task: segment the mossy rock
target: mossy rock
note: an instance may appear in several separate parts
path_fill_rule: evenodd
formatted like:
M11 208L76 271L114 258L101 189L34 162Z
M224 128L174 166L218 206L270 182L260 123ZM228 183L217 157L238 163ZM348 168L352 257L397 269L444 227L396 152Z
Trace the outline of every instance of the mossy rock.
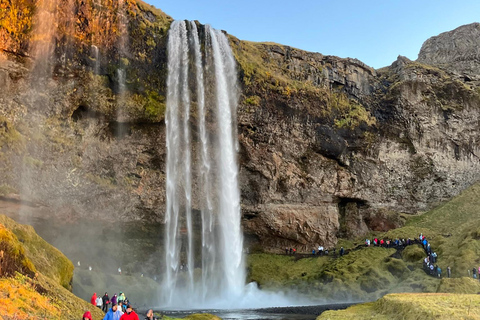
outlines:
M440 284L437 290L438 293L447 293L468 294L476 294L480 293L480 281L476 279L465 277L460 278L443 278L440 282Z
M406 247L405 249L402 253L402 257L405 261L410 262L418 262L426 257L426 253L425 253L424 249L419 246L413 245Z
M22 225L17 223L13 220L3 215L0 215L0 223L12 231L21 243L25 251L25 256L33 263L34 267L37 271L50 278L69 290L71 290L71 286L73 275L73 265L69 259L62 253L39 236L36 233L33 227L26 225Z

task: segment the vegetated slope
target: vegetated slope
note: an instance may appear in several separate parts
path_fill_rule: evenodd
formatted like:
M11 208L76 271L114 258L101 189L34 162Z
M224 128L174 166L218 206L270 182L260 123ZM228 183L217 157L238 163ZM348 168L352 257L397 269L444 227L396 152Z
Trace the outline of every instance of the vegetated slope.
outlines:
M77 297L64 287L70 287L73 273L73 264L55 248L48 244L36 234L32 227L21 225L0 214L0 319L50 319L54 320L67 319L80 319L86 310L91 311L95 319L100 319L104 316L101 311L87 302Z
M370 237L396 239L418 238L419 233L425 235L438 255L438 264L442 269L445 278L447 266L451 266L453 279L437 279L426 274L422 269L422 260L426 256L423 249L418 245L410 245L397 254L395 249L372 247L355 250L342 257L334 258L331 253L326 257L314 257L297 260L294 256L263 254L253 254L249 256L249 280L258 282L262 288L278 290L284 288L294 289L310 296L332 300L372 300L390 292L432 292L475 293L480 292L480 283L466 277L471 269L480 265L480 219L478 219L478 208L480 208L480 184L476 184L448 202L422 215L408 220L405 227L392 230L386 233L376 233ZM354 242L361 245L365 239L361 238Z
M362 319L383 320L395 319L402 320L433 319L455 320L466 319L480 319L480 295L464 295L444 294L389 294L373 303L361 304L350 307L345 310L335 311L327 311L320 315L316 320L326 320L345 319L358 320Z
M411 234L416 232L417 236L421 232L429 238L433 249L439 255L438 265L445 271L448 265L452 268L452 275L455 277L461 277L469 275L468 271L480 267L480 184L477 183L469 188L453 199L426 213L408 220L405 227L390 231L386 235L392 237L407 233Z

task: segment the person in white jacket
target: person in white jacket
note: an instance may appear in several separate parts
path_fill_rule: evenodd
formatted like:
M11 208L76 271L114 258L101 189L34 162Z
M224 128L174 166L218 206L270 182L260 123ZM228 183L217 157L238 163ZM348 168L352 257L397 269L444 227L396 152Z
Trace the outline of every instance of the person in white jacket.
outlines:
M103 303L102 297L100 296L98 296L96 300L96 306L100 309L102 309Z

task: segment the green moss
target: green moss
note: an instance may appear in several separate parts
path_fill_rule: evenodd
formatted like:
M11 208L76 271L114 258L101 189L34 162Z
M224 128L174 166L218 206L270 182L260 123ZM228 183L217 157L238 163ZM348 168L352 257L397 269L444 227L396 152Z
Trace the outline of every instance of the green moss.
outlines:
M402 257L405 261L412 262L421 262L425 257L425 253L424 249L418 246L408 246L402 253Z
M161 121L165 117L166 105L165 97L160 95L157 91L147 91L146 95L146 99L144 107L145 111L145 116L152 121L155 122Z
M17 153L23 150L25 146L25 140L23 136L12 124L6 117L0 116L0 150L3 148L7 148Z
M0 215L0 223L4 225L13 232L20 241L25 249L25 254L27 258L31 260L37 270L46 276L49 277L64 287L70 289L73 275L73 265L60 251L49 244L35 233L33 227L19 224L3 215Z
M0 196L4 196L11 193L17 193L17 190L13 187L5 183L0 185Z
M376 120L363 106L356 102L349 99L343 94L332 92L329 101L329 105L338 116L335 117L334 123L337 128L344 128L353 129L357 127L362 123L372 126L376 124Z
M255 96L250 96L245 98L243 103L251 106L259 106L261 101L261 98L259 96L253 95Z
M0 224L0 277L11 276L17 272L31 276L35 274L36 270L34 265L26 255L25 251L15 234L8 230L4 225Z

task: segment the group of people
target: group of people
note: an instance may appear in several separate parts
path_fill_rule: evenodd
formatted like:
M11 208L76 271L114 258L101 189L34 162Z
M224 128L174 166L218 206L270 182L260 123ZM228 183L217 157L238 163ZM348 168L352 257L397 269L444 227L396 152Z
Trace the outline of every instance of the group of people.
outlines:
M442 276L442 269L436 264L438 256L436 252L432 250L431 244L428 241L425 236L421 232L418 239L424 250L427 256L423 259L423 268L426 273L434 277L441 278ZM450 278L451 276L451 269L449 265L447 268L447 277Z
M120 292L118 297L116 293L110 298L107 292L105 292L105 294L101 297L96 295L98 294L95 293L93 294L90 301L92 305L96 306L103 311L106 312L109 310L109 306L118 305L122 306L121 307L120 311L124 312L125 314L128 304L129 306L129 302L128 300L123 292Z
M101 297L94 293L91 298L91 304L97 307L106 313L106 314L103 320L139 320L138 314L134 310L132 306L123 292L120 292L118 297L116 293L110 298L106 291L105 294ZM145 320L159 320L154 317L153 310L148 310ZM84 315L82 320L93 320L90 312L87 311Z
M127 307L125 313L120 313L117 305L112 305L112 306L103 319L104 320L139 320L138 315L129 304ZM160 320L154 316L153 309L152 311L151 309L147 312L145 320ZM92 316L90 311L86 311L83 316L81 320L93 320Z

